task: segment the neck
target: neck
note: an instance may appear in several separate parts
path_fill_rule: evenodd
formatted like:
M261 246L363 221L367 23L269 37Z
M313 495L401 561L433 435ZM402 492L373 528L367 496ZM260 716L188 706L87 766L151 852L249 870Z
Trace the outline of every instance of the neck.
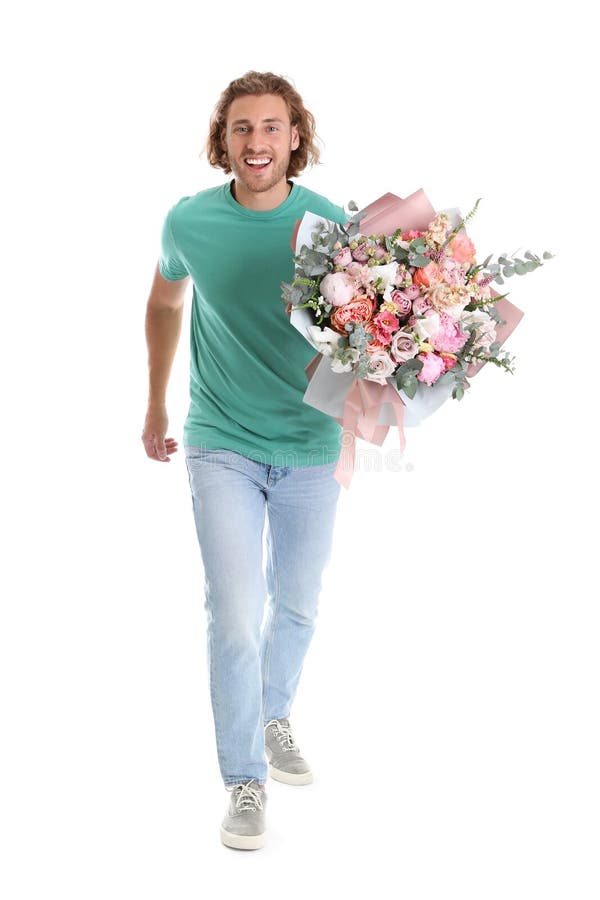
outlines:
M243 206L250 209L260 211L267 211L275 208L283 203L289 195L293 184L284 178L280 182L268 190L261 192L256 192L250 191L241 183L234 179L231 184L231 193L235 200Z

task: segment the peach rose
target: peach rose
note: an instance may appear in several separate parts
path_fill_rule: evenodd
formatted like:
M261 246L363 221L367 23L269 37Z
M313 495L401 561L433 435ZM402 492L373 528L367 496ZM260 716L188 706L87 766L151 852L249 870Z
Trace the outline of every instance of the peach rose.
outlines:
M333 311L330 320L331 327L343 335L348 335L344 325L351 322L367 322L372 318L373 304L368 298L362 298L353 301L342 306L337 306Z
M475 249L474 245L470 239L465 233L459 232L449 244L449 249L453 258L459 263L466 262L472 264L475 260Z
M421 286L428 287L432 284L440 281L442 276L438 264L432 261L424 267L417 268L413 276L413 283Z

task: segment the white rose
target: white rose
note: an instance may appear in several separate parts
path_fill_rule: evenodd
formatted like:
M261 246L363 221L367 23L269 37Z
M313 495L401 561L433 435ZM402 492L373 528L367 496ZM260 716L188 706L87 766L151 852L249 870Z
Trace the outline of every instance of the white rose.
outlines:
M388 353L384 351L378 351L371 354L369 360L369 368L376 370L370 373L365 376L366 379L375 381L382 384L386 383L387 378L391 376L396 369L397 365L390 357Z

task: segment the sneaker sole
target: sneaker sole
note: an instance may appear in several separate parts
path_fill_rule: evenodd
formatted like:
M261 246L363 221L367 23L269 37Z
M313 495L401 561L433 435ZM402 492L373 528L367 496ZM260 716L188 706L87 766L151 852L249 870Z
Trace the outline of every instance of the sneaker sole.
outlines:
M269 773L273 779L283 783L295 785L307 784L313 782L313 773L309 771L306 773L289 773L274 767L269 763Z
M221 826L220 830L222 843L229 847L237 849L258 849L264 846L266 833L264 832L254 835L242 835L231 832Z

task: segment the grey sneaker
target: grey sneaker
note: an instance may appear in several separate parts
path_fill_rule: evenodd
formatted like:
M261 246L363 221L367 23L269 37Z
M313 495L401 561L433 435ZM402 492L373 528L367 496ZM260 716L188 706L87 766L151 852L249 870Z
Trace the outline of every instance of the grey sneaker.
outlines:
M270 720L265 726L265 751L271 776L276 780L289 784L306 784L313 782L313 775L308 763L300 754L299 748L292 735L288 718Z
M238 849L258 849L264 845L266 830L265 817L266 791L253 779L225 788L232 793L227 813L221 822L221 842L227 846Z

